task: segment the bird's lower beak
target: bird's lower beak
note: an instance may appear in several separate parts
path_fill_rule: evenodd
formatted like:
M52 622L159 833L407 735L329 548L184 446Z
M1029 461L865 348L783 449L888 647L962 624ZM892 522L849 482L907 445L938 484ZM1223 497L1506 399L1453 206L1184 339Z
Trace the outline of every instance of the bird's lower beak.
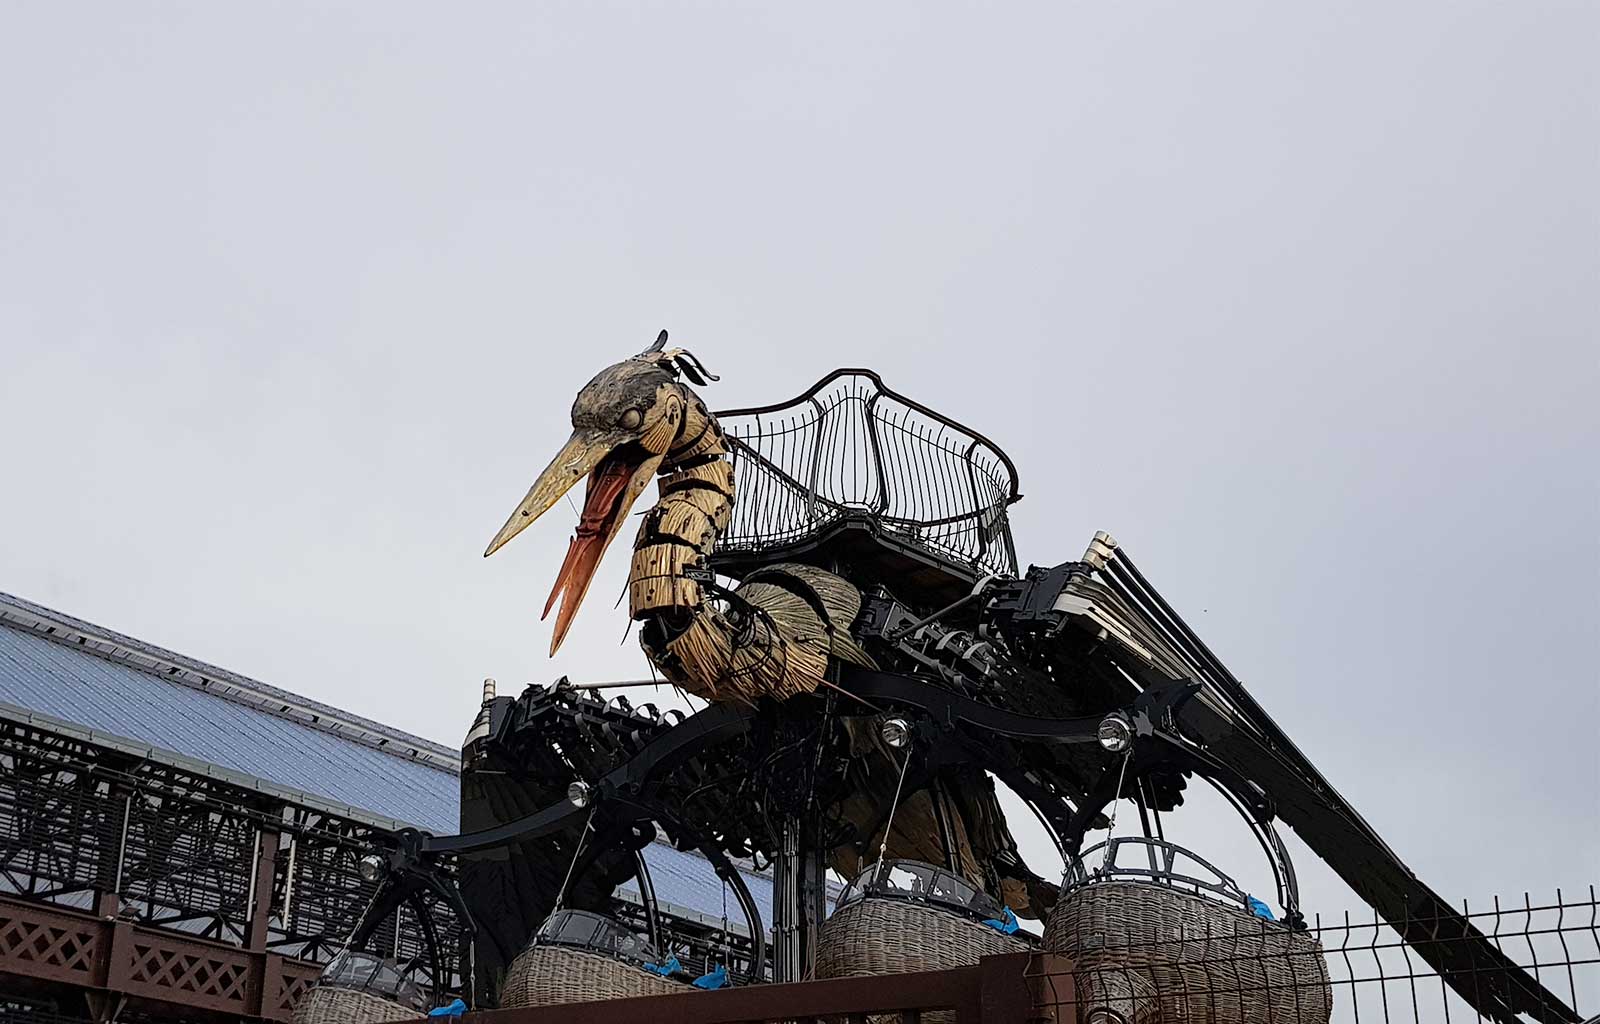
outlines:
M563 597L552 638L550 654L556 653L588 588L602 555L618 532L629 510L659 465L662 456L651 453L626 436L604 431L578 429L540 476L485 551L487 558L549 509L582 478L588 477L587 493L579 524L544 610L546 617L559 596Z

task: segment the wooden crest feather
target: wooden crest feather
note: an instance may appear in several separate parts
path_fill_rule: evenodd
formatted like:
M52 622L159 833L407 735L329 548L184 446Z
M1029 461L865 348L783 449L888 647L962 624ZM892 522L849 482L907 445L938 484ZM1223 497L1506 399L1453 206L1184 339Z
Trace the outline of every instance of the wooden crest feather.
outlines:
M682 348L667 349L668 331L663 328L653 344L635 358L656 364L669 371L676 377L682 377L698 386L705 386L710 381L716 381L720 379L717 375L710 373L693 354Z

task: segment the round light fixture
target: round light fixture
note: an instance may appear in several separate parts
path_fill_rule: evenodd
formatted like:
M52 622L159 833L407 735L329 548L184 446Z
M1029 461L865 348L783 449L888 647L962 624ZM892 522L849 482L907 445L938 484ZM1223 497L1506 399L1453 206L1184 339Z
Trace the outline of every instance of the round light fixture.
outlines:
M385 859L377 853L370 853L360 858L358 865L359 874L363 880L369 883L374 883L380 880L385 873L386 867Z
M1129 749L1132 743L1134 734L1132 725L1124 715L1112 714L1105 717L1098 726L1097 735L1098 742L1106 750L1113 753L1121 753Z
M903 749L909 745L911 737L911 725L907 720L897 717L885 719L880 728L880 736L886 744L895 749Z
M586 782L579 780L571 783L567 790L567 798L570 803L579 808L587 807L592 801L592 789Z

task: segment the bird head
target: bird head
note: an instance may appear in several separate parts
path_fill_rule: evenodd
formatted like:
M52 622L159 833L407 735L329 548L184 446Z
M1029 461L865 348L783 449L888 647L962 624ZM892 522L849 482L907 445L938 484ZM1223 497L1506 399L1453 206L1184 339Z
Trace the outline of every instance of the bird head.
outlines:
M691 398L680 376L699 384L715 379L685 350L665 348L667 333L664 329L649 350L605 368L579 391L571 411L573 432L487 547L487 558L547 511L580 480L587 480L586 496L575 533L544 610L545 618L560 596L561 604L551 641L551 656L559 649L603 555L679 433Z

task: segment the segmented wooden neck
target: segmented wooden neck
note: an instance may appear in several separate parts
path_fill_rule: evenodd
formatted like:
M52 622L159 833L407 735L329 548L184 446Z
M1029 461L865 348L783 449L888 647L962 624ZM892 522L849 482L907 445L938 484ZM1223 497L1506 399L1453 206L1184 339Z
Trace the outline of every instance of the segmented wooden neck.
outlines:
M700 582L686 575L685 570L703 570L721 532L727 527L735 498L734 475L721 428L699 398L684 388L682 418L661 462L658 480L659 500L644 514L634 548L629 579L630 614L636 619L681 612L692 614L702 608L704 596Z

